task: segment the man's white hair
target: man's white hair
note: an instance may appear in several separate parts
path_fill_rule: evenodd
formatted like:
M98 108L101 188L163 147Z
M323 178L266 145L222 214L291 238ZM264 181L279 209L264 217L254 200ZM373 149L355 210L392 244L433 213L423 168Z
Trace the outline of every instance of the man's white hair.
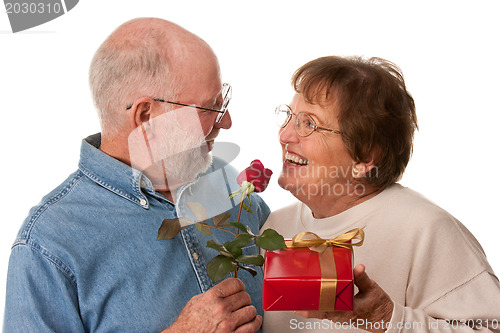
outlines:
M100 119L102 132L112 136L116 134L123 126L126 120L124 115L127 107L135 102L139 98L146 96L155 98L170 99L174 98L175 76L168 56L167 31L159 26L167 21L156 19L136 19L125 23L114 31L100 46L92 59L89 71L89 83L94 102ZM156 27L151 21L158 23Z

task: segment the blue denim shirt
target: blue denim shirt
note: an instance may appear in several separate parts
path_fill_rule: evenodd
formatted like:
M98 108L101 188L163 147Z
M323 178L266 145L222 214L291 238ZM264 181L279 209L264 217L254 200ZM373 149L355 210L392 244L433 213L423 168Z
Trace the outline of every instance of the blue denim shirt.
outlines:
M175 205L153 189L150 181L143 174L98 150L100 135L94 135L82 141L79 169L31 210L20 230L12 248L9 266L4 324L4 332L159 332L172 324L187 302L195 295L207 291L213 284L206 272L207 263L218 253L205 247L207 240L213 239L223 243L234 238L230 234L216 230L212 236L204 236L191 225L171 240L156 240L158 229L164 219L178 217L180 205ZM179 192L179 202L192 200L191 196L217 201L217 193L227 199L228 192L238 188L235 182L237 173L217 158L208 173L218 177L202 177L195 183L185 185ZM257 234L269 213L269 209L259 196L253 194L252 201L253 214L243 211L241 221ZM262 314L261 297L262 271L259 267L256 278L241 269L239 276L244 282L256 308ZM232 220L236 221L238 207L233 203L230 211ZM253 245L243 250L247 253L258 253L258 249ZM225 179L228 183L219 185L220 179Z

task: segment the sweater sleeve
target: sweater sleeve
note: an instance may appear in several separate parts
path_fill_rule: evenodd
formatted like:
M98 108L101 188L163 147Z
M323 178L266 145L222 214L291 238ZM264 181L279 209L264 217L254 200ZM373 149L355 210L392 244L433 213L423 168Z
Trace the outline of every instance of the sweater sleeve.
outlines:
M3 332L85 332L79 315L78 300L76 290L76 286L68 274L68 270L56 258L52 256L43 249L32 244L19 244L13 247L10 259L7 283L7 292Z
M488 263L482 248L472 234L457 220L442 210L433 213L425 212L420 213L421 222L418 229L412 233L413 245L410 250L411 256L406 295L404 303L400 301L395 304L389 332L500 332L500 283Z
M464 284L456 287L440 298L423 309L415 309L395 303L393 314L387 333L415 332L500 332L499 314L500 308L500 287L499 282L495 276L486 271L484 271ZM449 318L445 320L441 318Z

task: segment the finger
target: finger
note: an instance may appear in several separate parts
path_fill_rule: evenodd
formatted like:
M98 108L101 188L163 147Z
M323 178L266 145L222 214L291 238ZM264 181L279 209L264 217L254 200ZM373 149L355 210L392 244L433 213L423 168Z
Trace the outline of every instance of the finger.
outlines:
M323 311L294 311L294 314L296 314L305 318L312 318L323 319L327 318L328 314L327 312Z
M224 298L237 293L245 290L245 286L242 281L236 278L227 278L229 279L224 280L215 286L210 289L209 291L213 292L217 297Z
M261 315L257 315L252 321L248 322L245 323L237 327L234 331L234 333L253 333L257 331L262 325L263 320Z
M319 311L294 311L294 314L301 316L305 318L315 318L320 315Z
M257 315L257 311L255 307L256 306L250 305L239 309L233 312L232 315L235 320L236 324L236 327L238 327L254 320Z
M360 275L362 273L366 270L366 268L363 264L359 264L355 266L354 270L354 274L356 275Z
M353 312L349 311L294 311L294 313L305 318L314 318L322 320L326 319L330 320L334 322L344 322L349 321L349 319L353 318Z
M247 323L239 327L235 330L235 333L253 333L260 329L262 326L263 320L262 316L258 315L257 315L253 321L249 323Z
M251 298L249 294L245 292L242 291L235 294L229 296L225 298L224 299L223 301L228 311L232 312L246 306L251 305Z
M354 269L354 277L355 283L359 290L362 292L366 291L372 288L374 283L368 276L365 270L365 266L361 264L358 264Z

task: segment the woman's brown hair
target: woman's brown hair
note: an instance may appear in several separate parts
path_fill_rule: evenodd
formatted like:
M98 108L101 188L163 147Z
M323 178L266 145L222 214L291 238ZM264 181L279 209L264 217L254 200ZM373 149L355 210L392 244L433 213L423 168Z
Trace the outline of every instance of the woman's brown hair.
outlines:
M374 159L375 166L366 176L366 181L377 188L384 188L400 179L412 155L414 130L418 128L414 100L406 88L402 72L395 64L380 58L345 57L329 56L311 61L299 68L292 77L292 85L296 92L302 94L307 102L327 107L338 108L338 120L343 141L354 161L367 163Z

